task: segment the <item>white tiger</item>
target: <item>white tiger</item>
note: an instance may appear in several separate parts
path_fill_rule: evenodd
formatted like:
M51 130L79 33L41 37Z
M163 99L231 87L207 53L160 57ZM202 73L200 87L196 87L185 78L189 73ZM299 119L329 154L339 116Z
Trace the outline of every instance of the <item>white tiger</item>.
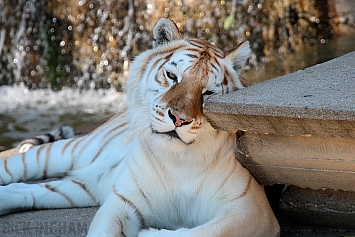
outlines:
M239 78L240 69L250 54L249 42L245 42L226 54L211 44L201 39L181 39L177 27L171 20L162 18L156 24L153 30L154 48L142 53L133 61L127 87L127 98L126 107L109 121L86 136L53 142L35 147L24 153L0 161L0 214L6 214L18 210L101 206L94 218L89 230L88 236L146 237L151 236L173 237L260 236L279 236L279 225L269 205L262 186L257 183L247 170L238 163L234 155L236 135L213 129L203 115L203 101L211 95L227 93L244 87ZM54 177L61 179L37 184L20 183L24 181L41 180Z

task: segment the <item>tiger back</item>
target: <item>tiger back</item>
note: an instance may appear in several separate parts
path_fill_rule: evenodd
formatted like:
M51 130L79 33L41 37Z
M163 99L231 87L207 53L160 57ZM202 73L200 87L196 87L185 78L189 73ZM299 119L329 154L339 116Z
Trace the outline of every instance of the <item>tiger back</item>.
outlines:
M153 49L144 52L135 58L131 66L129 79L127 83L127 95L126 106L110 120L92 132L82 137L62 140L37 146L19 155L0 160L0 215L23 209L44 209L100 206L90 226L88 236L118 236L122 237L177 236L202 237L229 236L279 236L279 226L267 200L262 186L258 184L248 171L239 164L234 155L236 136L223 131L215 130L206 119L203 112L203 102L211 96L223 94L243 88L239 75L242 67L250 54L250 46L246 41L226 54L213 45L202 39L182 39L176 26L170 19L161 18L153 28ZM22 183L22 181L44 180L47 178L60 178L53 181L45 181L35 184Z

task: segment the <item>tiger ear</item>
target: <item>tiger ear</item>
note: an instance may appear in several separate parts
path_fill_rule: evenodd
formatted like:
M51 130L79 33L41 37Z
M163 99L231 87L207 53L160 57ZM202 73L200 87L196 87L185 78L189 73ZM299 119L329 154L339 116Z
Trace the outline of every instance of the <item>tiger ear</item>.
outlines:
M250 46L248 41L245 41L237 46L236 48L229 51L225 53L225 59L227 59L232 65L234 69L238 71L241 67L245 65L246 60L250 57L251 53L251 51Z
M153 28L153 39L154 37L153 46L154 48L158 46L166 44L172 41L181 39L180 33L176 25L172 20L165 18L160 18Z

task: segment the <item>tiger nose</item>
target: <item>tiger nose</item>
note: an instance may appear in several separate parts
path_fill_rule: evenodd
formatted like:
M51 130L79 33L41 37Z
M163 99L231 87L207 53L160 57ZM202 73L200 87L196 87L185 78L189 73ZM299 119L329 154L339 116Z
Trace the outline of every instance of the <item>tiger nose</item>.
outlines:
M190 124L192 121L192 120L188 118L182 119L179 115L175 113L171 113L170 109L168 112L168 114L169 116L173 122L176 127L181 127L181 126Z

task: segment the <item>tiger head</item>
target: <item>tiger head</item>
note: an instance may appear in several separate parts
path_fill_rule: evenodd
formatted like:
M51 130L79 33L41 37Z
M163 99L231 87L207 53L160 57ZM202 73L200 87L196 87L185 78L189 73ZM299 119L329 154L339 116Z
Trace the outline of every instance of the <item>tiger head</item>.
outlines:
M205 99L213 95L224 94L234 90L243 88L239 75L241 69L251 52L248 42L244 42L236 48L225 53L207 41L200 39L182 39L175 23L168 19L162 17L153 28L154 48L144 52L135 59L131 66L131 73L127 85L127 98L130 107L142 112L137 112L135 116L154 137L154 141L160 140L166 145L173 145L188 146L196 140L207 122L203 113L203 104ZM138 123L132 126L141 127Z

